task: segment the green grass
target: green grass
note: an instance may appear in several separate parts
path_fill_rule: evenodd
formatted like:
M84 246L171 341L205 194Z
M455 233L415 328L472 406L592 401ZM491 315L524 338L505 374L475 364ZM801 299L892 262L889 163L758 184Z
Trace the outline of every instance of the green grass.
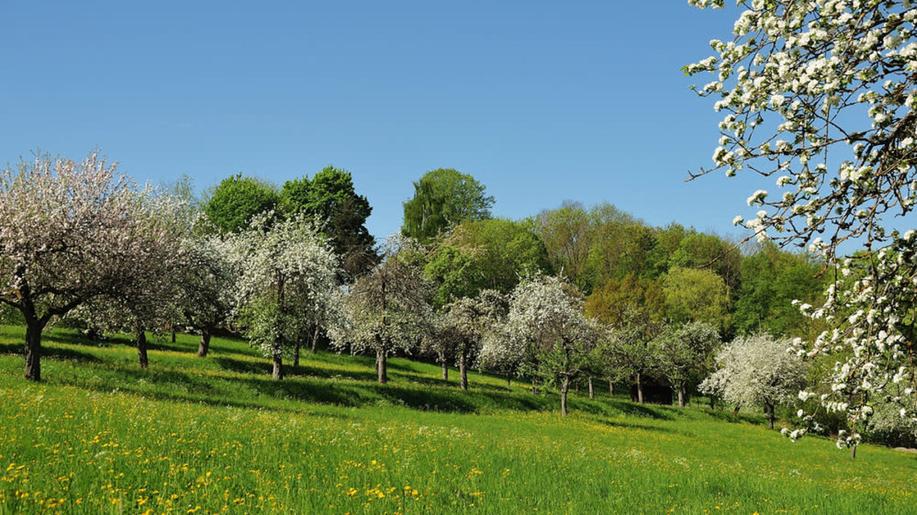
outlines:
M323 353L305 355L303 365L282 382L270 381L267 362L243 342L215 338L209 358L196 358L196 339L181 334L176 344L154 340L149 371L138 370L135 350L119 339L102 346L82 341L71 332L56 329L45 337L44 383L30 384L21 379L20 327L0 327L0 512L216 512L449 513L477 511L488 513L732 512L917 513L917 457L887 449L863 445L855 462L826 439L812 438L793 444L752 417L735 418L697 406L686 409L634 405L622 398L573 398L573 415L564 420L555 412L556 396L534 396L522 385L472 373L470 393L440 380L438 367L402 359L392 359L390 385L375 385L372 359Z

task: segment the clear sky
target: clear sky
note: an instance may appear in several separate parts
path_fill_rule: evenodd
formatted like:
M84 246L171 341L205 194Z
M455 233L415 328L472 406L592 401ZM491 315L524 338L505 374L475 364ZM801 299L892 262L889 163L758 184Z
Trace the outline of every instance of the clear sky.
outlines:
M369 229L378 237L399 229L403 203L413 192L412 181L431 168L452 167L475 175L496 198L495 215L519 218L572 199L590 203L607 201L657 226L674 220L705 230L734 235L730 222L734 214L749 214L743 200L759 183L713 177L685 184L686 171L710 163L719 118L708 101L695 96L679 67L709 55L708 40L728 37L736 11L699 11L683 0L505 1L378 1L272 2L160 1L155 2L3 0L0 4L0 164L13 163L37 150L77 158L97 147L139 181L169 181L186 172L201 190L238 171L278 183L331 164L352 171L358 190L369 198L374 210Z

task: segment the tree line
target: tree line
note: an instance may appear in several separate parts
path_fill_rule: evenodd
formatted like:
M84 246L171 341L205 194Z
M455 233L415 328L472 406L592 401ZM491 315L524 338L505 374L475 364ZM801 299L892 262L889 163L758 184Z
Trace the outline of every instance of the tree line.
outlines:
M298 364L302 349L374 354L378 382L388 382L387 361L391 355L411 355L440 363L445 381L452 366L458 367L460 388L469 389L468 370L475 368L530 382L533 394L551 387L559 393L561 413L568 414L570 388L584 387L594 397L596 382L629 389L637 403L648 401L646 388L666 389L680 407L697 393L736 406L763 409L773 425L777 407L787 404L806 383L807 368L797 356L785 354L788 337L806 337L817 330L792 301L817 302L824 288L823 265L808 255L785 252L769 244L751 247L676 224L654 228L606 203L589 208L570 202L519 221L492 217L494 200L474 177L448 168L430 171L414 184L415 195L405 203L402 232L377 244L364 225L372 210L365 196L356 193L350 173L331 167L277 186L239 174L228 177L197 200L188 179L160 188L140 187L94 153L81 162L43 157L2 173L2 269L9 279L0 302L16 310L26 327L25 378L40 381L41 334L48 324L63 320L94 334L122 331L134 334L139 366L148 368L147 333L181 329L200 334L199 356L206 357L212 335L221 330L243 335L271 361L273 378L284 378L286 359Z

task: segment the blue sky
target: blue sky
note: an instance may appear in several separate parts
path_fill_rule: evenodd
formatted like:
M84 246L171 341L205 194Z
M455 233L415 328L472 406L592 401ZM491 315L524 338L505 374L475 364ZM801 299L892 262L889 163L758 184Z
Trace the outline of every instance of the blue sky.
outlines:
M503 1L171 2L56 2L8 0L1 2L0 163L12 163L36 150L78 158L96 146L139 181L169 181L186 172L201 190L238 171L279 183L330 164L351 170L358 188L375 207L369 229L379 237L399 229L403 202L413 193L412 181L431 168L452 167L476 175L496 198L495 215L519 218L573 199L589 204L605 200L657 226L674 220L703 229L734 235L730 222L734 214L748 214L744 199L759 183L712 176L698 182L684 183L687 170L710 164L719 116L688 88L695 80L683 76L679 67L709 54L708 40L728 37L736 11L698 11L683 0L626 1Z

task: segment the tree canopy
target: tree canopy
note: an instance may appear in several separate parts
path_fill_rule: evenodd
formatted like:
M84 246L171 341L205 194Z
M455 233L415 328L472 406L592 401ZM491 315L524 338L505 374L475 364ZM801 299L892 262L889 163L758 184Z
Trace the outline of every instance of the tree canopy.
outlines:
M446 232L461 223L467 221L485 220L491 217L491 209L494 203L494 198L486 194L485 187L472 176L453 169L442 168L429 171L414 183L415 192L413 197L404 203L404 220L401 233L424 243Z
M341 258L342 269L352 278L368 270L374 263L376 258L374 248L375 242L365 225L372 209L366 197L356 193L350 172L329 165L311 177L303 177L290 180L283 184L279 194L278 209L285 217L301 214L320 220L322 224L322 230L328 237L335 251Z
M463 297L475 297L482 289L491 289L507 294L526 276L550 270L544 244L530 229L527 223L502 219L489 219L464 222L458 226L437 246L425 268L425 273L436 285L436 303L442 305Z
M204 212L217 229L224 234L232 233L247 228L251 220L257 215L274 209L277 203L277 193L274 187L256 178L236 174L221 181L212 192L204 205Z

